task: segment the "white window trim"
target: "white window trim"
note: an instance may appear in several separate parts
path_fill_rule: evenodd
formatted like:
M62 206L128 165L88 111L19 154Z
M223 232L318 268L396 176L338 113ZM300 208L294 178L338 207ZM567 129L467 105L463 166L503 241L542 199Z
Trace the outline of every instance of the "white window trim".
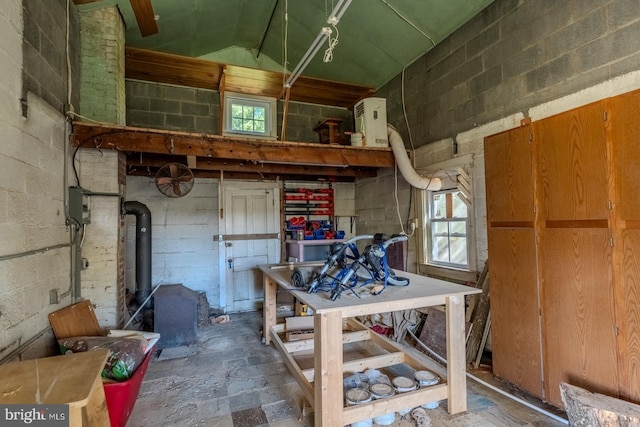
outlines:
M427 252L425 253L426 257L426 261L428 264L444 268L467 270L470 268L471 251L471 246L470 235L471 229L469 221L471 210L467 208L467 218L457 218L435 219L433 217L433 212L431 212L432 204L432 199L435 194L442 194L458 192L458 188L449 188L436 191L428 192L425 198L425 210L427 210L427 224L428 226L425 239L426 241ZM465 265L457 264L453 262L438 261L433 259L433 243L432 226L434 222L449 223L454 221L464 221L466 225L465 229L465 233L467 256L467 264ZM453 236L448 233L449 238Z
M429 256L431 233L430 235L429 208L431 196L431 191L414 189L416 196L416 202L417 215L420 221L418 230L421 234L417 241L418 270L426 274L433 270L439 271L438 276L447 277L446 271L451 271L457 280L459 275L466 276L477 269L477 252L475 210L472 205L469 209L467 223L468 268L462 269L429 262ZM444 183L457 175L456 168L463 168L469 172L473 170L474 154L468 154L417 169L418 172L425 176L435 176L441 178Z
M277 102L275 98L246 94L230 92L224 92L223 99L222 135L227 136L237 136L261 139L277 139ZM231 121L232 121L231 112L231 105L234 101L237 103L243 103L251 105L259 105L265 107L265 120L266 132L264 135L248 132L240 132L232 130Z

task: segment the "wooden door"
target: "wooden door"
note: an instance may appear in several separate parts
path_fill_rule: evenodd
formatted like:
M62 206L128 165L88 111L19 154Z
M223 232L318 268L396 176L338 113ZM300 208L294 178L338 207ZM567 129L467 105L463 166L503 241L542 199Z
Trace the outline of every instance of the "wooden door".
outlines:
M621 398L640 404L640 327L640 232L640 150L637 145L640 140L640 122L637 115L640 110L640 91L635 91L607 100L608 124L607 128L609 137L613 180L610 188L614 209L612 210L613 256L617 316L618 346L618 373Z
M488 256L491 293L492 333L492 353L494 374L515 384L537 396L542 397L542 378L541 347L536 251L534 221L534 186L530 140L530 125L485 138L485 164L489 257Z
M260 309L264 298L262 275L257 267L262 264L280 263L280 246L279 233L280 229L279 202L276 204L277 190L273 188L235 188L231 185L223 190L225 211L224 226L224 264L226 288L226 312L250 311Z
M537 193L540 209L540 224L539 263L541 295L545 398L554 405L562 406L559 383L563 381L598 392L617 397L618 388L612 269L612 252L610 244L607 175L607 153L605 141L604 110L602 103L596 103L560 114L534 123L534 144L537 155Z

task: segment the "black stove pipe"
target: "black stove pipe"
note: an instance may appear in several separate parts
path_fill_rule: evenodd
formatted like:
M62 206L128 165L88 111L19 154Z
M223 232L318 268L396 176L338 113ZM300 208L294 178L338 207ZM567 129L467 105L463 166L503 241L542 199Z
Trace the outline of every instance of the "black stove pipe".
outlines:
M152 249L151 244L152 240L151 225L151 212L147 206L137 201L127 201L123 203L123 213L135 215L136 220L136 301L141 304L149 297L152 288L151 283Z

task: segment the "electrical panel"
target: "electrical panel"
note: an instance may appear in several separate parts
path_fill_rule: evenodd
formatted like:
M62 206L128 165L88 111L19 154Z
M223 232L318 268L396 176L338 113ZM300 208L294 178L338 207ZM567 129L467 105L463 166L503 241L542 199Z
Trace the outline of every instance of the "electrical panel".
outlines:
M91 215L89 204L89 195L80 187L69 187L69 216L79 224L82 225L90 223Z
M380 98L373 97L367 98L360 101L354 106L355 132L362 134L362 142L356 145L367 147L388 147L387 121L386 102L386 98Z

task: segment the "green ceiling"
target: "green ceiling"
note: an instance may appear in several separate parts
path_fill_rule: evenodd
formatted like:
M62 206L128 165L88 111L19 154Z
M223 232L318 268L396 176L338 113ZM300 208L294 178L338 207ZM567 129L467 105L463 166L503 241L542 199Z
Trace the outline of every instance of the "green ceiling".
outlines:
M171 53L203 58L218 62L282 72L285 41L284 12L287 8L288 23L286 46L289 70L293 69L326 22L337 0L151 0L160 33L142 38L128 0L116 0L125 21L127 45ZM327 64L322 61L325 44L303 73L307 76L370 86L378 88L400 73L404 67L443 40L494 0L353 0L337 26L339 33L338 43L333 52L333 60ZM414 28L397 14L399 13L421 31ZM258 49L266 31L266 36L259 54Z

